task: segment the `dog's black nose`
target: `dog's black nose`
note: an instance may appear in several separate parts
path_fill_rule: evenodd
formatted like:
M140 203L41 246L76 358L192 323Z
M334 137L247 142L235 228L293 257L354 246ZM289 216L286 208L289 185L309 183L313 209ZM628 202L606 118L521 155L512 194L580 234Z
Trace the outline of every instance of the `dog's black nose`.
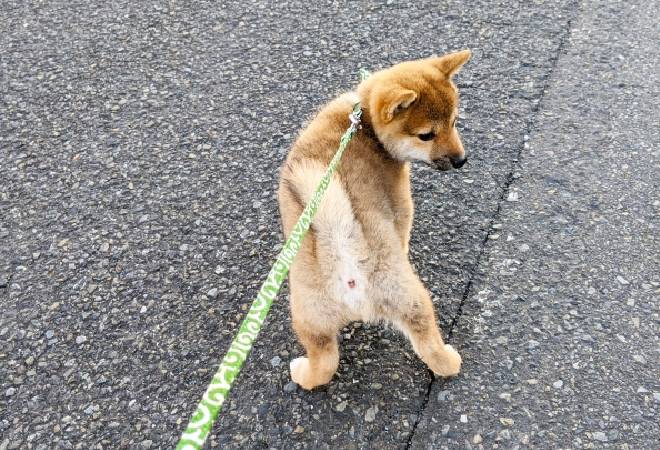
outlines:
M463 157L465 158L458 158L460 159L452 158L450 159L452 166L457 169L462 167L467 161L467 157Z

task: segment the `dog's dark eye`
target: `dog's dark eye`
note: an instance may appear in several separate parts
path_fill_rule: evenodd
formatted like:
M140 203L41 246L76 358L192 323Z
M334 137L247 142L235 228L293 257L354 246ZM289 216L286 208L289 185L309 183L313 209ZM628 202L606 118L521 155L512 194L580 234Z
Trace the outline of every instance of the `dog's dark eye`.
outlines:
M426 133L420 134L418 136L420 140L424 141L428 141L432 140L435 136L435 133L431 132Z

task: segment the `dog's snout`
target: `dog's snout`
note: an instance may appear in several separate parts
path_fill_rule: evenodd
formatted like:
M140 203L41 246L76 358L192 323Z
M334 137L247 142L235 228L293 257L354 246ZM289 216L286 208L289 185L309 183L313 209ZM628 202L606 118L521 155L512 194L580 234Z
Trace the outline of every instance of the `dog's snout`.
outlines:
M450 158L452 166L457 169L462 167L467 161L467 156L466 156L462 158Z

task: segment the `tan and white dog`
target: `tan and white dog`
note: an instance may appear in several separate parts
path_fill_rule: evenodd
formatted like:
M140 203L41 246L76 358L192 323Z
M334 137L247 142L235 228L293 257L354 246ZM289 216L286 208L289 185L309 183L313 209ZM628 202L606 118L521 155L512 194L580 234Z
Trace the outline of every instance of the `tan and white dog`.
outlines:
M434 373L443 376L457 375L460 371L461 357L450 345L444 343L439 329L430 296L409 262L408 247L413 215L413 204L410 186L410 161L421 160L441 170L461 167L467 159L456 126L458 114L458 91L451 78L471 56L470 51L466 50L442 56L402 63L373 74L358 86L357 91L344 94L327 104L300 134L289 153L281 171L279 202L284 231L287 238L338 147L339 140L349 123L348 116L355 102L360 101L363 109L362 126L350 143L290 271L291 309L293 328L306 351L306 357L296 358L290 363L291 379L307 390L329 382L337 370L339 359L337 337L338 331L352 321L382 321L392 323L409 338L415 351Z

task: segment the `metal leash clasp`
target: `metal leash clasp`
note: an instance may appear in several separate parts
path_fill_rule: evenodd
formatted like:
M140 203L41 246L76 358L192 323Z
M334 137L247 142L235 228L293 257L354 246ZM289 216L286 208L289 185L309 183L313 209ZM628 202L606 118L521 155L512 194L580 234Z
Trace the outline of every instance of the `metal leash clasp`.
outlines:
M356 103L352 111L349 115L349 119L351 123L351 129L355 131L356 130L357 130L361 122L362 111L359 103Z

